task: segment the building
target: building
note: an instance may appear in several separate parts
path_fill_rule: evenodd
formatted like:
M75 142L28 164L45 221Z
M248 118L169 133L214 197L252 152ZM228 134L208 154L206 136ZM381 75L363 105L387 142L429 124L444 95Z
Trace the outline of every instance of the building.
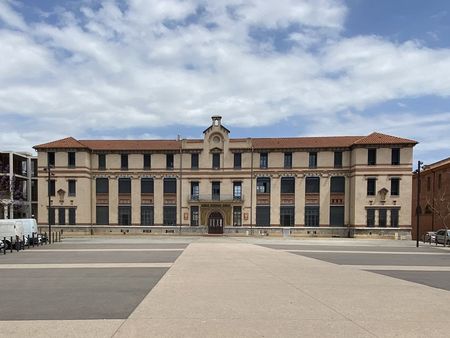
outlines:
M0 219L24 218L37 217L37 158L28 153L7 151L2 151L0 154Z
M419 228L419 238L422 239L424 234L429 231L434 231L445 228L444 217L449 227L450 223L450 157L445 159L424 167L420 175L420 199ZM417 172L413 177L412 217L412 224L413 228L412 235L416 240L417 222Z
M391 228L411 230L411 213L412 154L415 141L377 133L363 136L273 138L230 138L230 130L223 126L220 116L212 116L212 123L203 133L203 139L161 140L77 140L71 137L35 146L38 153L39 179L39 224L47 224L47 167L53 174L49 187L52 201L50 220L57 225L142 226L186 227L185 231L215 233L248 231L248 227L270 232L284 230L280 227L291 227L291 232L320 233L333 228L334 234L347 236L349 228L386 232Z

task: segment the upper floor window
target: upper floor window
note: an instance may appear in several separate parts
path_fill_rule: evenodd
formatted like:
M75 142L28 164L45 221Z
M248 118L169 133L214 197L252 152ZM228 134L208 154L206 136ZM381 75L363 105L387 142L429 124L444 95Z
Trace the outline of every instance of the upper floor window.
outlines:
M48 162L48 166L53 166L54 168L55 164L55 152L48 152L47 154Z
M331 177L330 192L333 193L345 193L345 177L343 176L333 176L335 177Z
M260 168L267 168L268 166L268 153L260 153Z
M308 193L320 193L320 178L318 177L306 177L305 184L305 192Z
M295 193L295 178L293 177L282 177L281 180L281 193Z
M242 195L242 183L240 182L233 182L233 199L241 199Z
M234 153L234 168L237 169L241 169L242 155L241 153Z
M374 178L368 178L367 181L367 195L370 196L375 196L376 192L376 179Z
M149 170L151 167L151 154L144 154L143 157L143 166L144 170Z
M68 152L68 167L73 168L75 167L76 163L76 153L74 152Z
M220 167L220 153L213 153L212 156L212 168L215 169L219 169Z
M195 181L191 182L191 199L194 200L198 200L199 198L199 182Z
M96 192L97 194L102 193L108 193L109 191L109 182L108 178L96 178Z
M261 177L257 178L257 193L270 193L270 178L268 177Z
M76 180L68 180L68 196L76 196Z
M164 188L164 193L176 193L177 191L177 189L176 178L164 178L163 190Z
M376 165L377 159L377 149L373 148L369 148L371 149L368 149L368 165Z
M121 169L124 170L128 170L128 154L121 154Z
M342 151L335 151L334 154L334 168L342 168Z
M118 183L119 183L118 192L120 194L131 194L131 179L129 178L119 178Z
M317 168L317 152L310 152L309 155L309 168Z
M284 168L292 168L292 153L290 152L286 153L284 153Z
M153 178L142 178L141 181L141 193L154 193L154 183Z
M214 181L216 182L212 182L212 199L215 200L220 200L220 182L218 181Z
M400 185L400 179L398 178L391 178L391 195L396 196L397 196L401 193L399 193Z
M399 165L400 163L400 148L394 148L392 149L391 158L391 164L394 165Z
M172 154L166 154L166 168L169 169L173 169L174 167L174 155Z
M49 182L49 195L51 196L55 196L56 194L56 181L52 179Z
M105 170L106 168L106 154L98 154L98 169L101 170Z
M198 169L199 167L199 154L197 153L192 153L191 156L191 169Z

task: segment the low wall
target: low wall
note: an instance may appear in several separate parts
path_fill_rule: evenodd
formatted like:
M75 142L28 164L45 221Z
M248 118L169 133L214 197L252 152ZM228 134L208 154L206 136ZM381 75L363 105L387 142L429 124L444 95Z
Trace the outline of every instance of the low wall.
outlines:
M352 227L251 227L243 226L241 227L224 227L224 235L229 236L260 236L283 237L321 237L328 238L332 237L349 238L375 238L394 239L411 240L411 228L376 228L360 227L356 228ZM54 225L52 231L61 231L66 235L78 235L82 236L89 235L183 235L191 236L200 235L206 235L208 231L206 226L193 227L189 226L117 226L84 225L72 226L68 225L64 226ZM39 225L39 230L42 232L48 231L48 225Z

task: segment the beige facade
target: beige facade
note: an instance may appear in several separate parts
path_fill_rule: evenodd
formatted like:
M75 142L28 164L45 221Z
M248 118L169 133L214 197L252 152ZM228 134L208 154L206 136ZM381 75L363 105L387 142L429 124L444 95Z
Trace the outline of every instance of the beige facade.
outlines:
M223 226L366 227L411 227L412 152L415 141L377 133L366 136L295 138L257 138L235 139L229 137L230 132L222 124L221 117L213 117L212 125L205 130L203 139L139 141L112 141L64 139L37 146L39 171L39 224L48 223L47 186L47 173L49 162L54 181L51 221L55 223L83 225L101 224L209 226L209 232L223 231Z

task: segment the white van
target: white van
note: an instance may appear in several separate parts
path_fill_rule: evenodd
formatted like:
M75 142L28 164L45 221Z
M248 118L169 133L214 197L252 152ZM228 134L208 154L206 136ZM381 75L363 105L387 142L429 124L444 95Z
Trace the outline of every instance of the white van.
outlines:
M23 226L21 223L17 223L16 220L10 219L5 220L0 220L0 237L1 239L5 238L5 243L9 249L11 245L16 246L17 244L21 244L24 235ZM12 242L10 241L12 236Z
M38 228L37 223L35 219L14 219L10 221L15 221L16 223L17 224L22 225L23 229L23 235L27 238L28 235L31 241L32 238L36 239L35 240L35 244L36 244L40 237L38 235Z

